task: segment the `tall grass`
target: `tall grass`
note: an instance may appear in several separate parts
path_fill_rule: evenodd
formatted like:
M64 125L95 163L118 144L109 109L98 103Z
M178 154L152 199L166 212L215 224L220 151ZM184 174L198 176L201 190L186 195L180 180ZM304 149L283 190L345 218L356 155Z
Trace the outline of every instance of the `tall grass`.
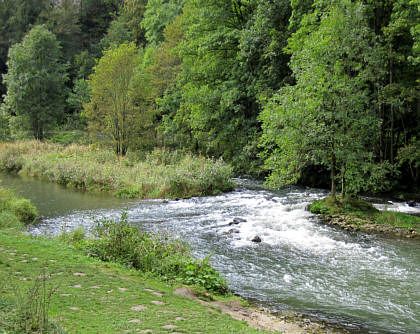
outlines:
M220 160L213 161L207 158L172 152L162 149L157 149L140 160L134 155L119 157L112 152L93 146L86 146L73 144L65 147L58 144L46 143L35 141L24 141L12 143L0 143L0 170L8 172L15 172L67 186L93 191L103 191L110 192L119 197L136 198L145 198L186 197L212 195L230 190L233 186L230 180L232 173L232 168Z
M57 288L47 285L47 275L44 268L41 275L36 277L33 284L25 290L20 287L12 287L13 292L11 299L0 299L0 332L14 334L65 334L65 331L57 324L49 318L50 301Z

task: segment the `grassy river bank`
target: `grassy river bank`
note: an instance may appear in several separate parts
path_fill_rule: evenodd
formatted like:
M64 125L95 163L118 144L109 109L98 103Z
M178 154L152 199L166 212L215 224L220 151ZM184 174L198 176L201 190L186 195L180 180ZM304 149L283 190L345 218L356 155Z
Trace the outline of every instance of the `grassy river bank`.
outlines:
M362 200L349 197L341 198L342 197L333 198L329 197L321 200L316 201L309 206L309 209L312 213L319 214L327 224L337 226L346 230L353 231L360 231L368 233L378 233L398 237L420 240L420 217L398 212L388 211L379 211L369 203Z
M185 198L195 196L213 195L231 190L233 186L231 180L232 168L219 159L215 161L203 157L177 152L158 149L144 156L140 157L133 154L121 157L110 151L93 146L74 145L65 146L35 141L22 141L11 143L0 143L0 171L16 173L33 177L67 186L95 192L108 192L118 197L131 198Z

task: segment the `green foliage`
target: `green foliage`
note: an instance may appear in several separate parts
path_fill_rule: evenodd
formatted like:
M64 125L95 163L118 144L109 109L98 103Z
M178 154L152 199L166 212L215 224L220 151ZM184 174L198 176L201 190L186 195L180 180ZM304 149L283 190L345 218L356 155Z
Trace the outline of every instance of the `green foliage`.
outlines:
M101 139L110 145L118 155L125 155L132 140L137 135L134 131L139 113L134 102L134 97L136 92L132 90L132 83L139 60L139 55L135 44L122 44L105 51L104 55L95 67L94 72L89 78L88 84L91 92L90 101L85 107L85 115L88 120L89 129L95 139L99 139L105 135L107 139Z
M141 23L141 25L145 30L145 36L148 42L152 44L157 44L163 41L163 32L166 27L173 22L176 17L180 14L187 0L174 0L170 1L160 0L149 0L147 2L146 9L144 13L144 18Z
M381 224L398 228L419 231L420 233L420 217L415 216L408 214L390 211L380 211L374 208L372 204L357 198L347 196L345 197L330 197L320 200L314 202L309 206L309 210L313 213L327 215L341 215L346 220L351 220L347 217L355 217L363 219L364 222L358 220L358 224Z
M185 284L201 286L210 291L222 294L226 294L228 291L226 283L215 270L211 268L207 258L201 261L193 259L190 250L184 243L165 234L154 234L143 232L140 227L131 225L128 221L126 214L122 213L120 221L99 221L94 234L94 239L90 239L87 244L87 249L90 256L97 257L104 261L118 262L136 269L143 272L150 272L162 277L166 280L181 282Z
M343 198L341 197L335 197L337 198L330 197L320 200L314 202L310 205L309 209L312 213L321 214L339 214L337 213L354 215L356 216L371 215L379 212L372 204L357 198L347 196Z
M289 51L292 55L290 66L296 79L296 85L283 88L266 106L261 116L263 124L263 141L266 148L266 167L272 171L269 180L274 187L299 180L301 169L311 164L317 164L328 167L331 171L332 192L334 197L338 173L343 181L343 193L357 193L362 190L377 190L387 187L386 183L381 183L389 172L388 164L375 165L373 139L378 138L381 122L369 103L368 88L372 69L377 60L373 33L367 25L363 6L346 1L330 6L318 23L309 23L298 30L289 41Z
M22 118L21 126L30 129L35 139L43 139L45 131L57 122L63 115L66 92L65 84L67 80L66 67L60 60L61 55L60 46L54 35L43 26L35 26L25 37L22 42L12 46L9 51L8 72L4 77L8 90L5 100L5 107L12 115L16 115Z
M392 226L400 228L405 228L416 231L420 232L420 217L402 213L398 212L388 211L384 211L379 215L377 216L376 220L378 223Z
M14 193L11 190L0 187L0 228L21 227L22 224L30 224L34 222L38 215L37 209L31 204L29 200L16 197Z

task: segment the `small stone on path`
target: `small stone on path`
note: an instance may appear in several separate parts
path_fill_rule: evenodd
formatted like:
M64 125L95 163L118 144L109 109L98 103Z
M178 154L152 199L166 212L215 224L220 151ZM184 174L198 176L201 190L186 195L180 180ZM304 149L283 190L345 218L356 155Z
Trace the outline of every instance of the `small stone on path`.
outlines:
M34 261L36 261L40 259L36 257L35 257L31 259Z
M175 321L182 321L187 320L181 317L177 317L176 316Z
M91 286L90 289L100 289L100 286Z
M166 325L161 328L166 329L175 329L179 327L175 325L174 325Z
M149 292L155 292L155 291L151 289L145 288L144 291Z
M25 277L20 277L19 280L25 281L28 279Z
M68 308L74 311L81 310L77 307L70 307Z
M165 305L165 303L160 301L151 301L151 303L153 303L155 305Z
M71 294L60 294L60 296L65 297L71 296Z
M72 275L77 276L86 276L86 274L84 273L78 272L76 272Z
M132 323L136 323L140 324L142 321L139 319L133 319L128 322Z
M131 310L136 311L142 311L147 309L147 307L143 305L139 305L131 307Z
M140 333L153 333L153 331L149 329L144 330L140 331Z
M157 292L153 291L155 292L150 292L154 295L160 297L164 296L163 295L162 293Z
M77 284L71 287L75 288L81 288L81 284Z
M127 291L127 288L125 288L119 287L119 289L118 287L119 291L123 292Z

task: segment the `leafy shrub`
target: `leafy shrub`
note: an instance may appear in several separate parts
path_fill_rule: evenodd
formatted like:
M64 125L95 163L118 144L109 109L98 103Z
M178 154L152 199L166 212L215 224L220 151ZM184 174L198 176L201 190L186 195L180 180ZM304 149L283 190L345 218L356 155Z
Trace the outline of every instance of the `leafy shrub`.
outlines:
M122 214L120 221L103 221L99 222L94 232L94 238L89 240L86 246L89 254L102 260L116 262L133 267L140 271L153 273L167 280L180 282L191 285L197 285L216 293L224 294L228 292L226 281L220 277L219 273L211 267L207 258L200 261L193 258L190 250L184 242L173 238L167 234L158 233L156 234L143 232L140 227L129 224L126 214Z
M27 224L33 223L38 215L36 208L31 204L29 200L17 198L11 190L3 188L0 188L0 228L13 227L21 227L22 223Z
M34 222L38 215L38 213L36 207L32 205L30 201L26 199L18 199L14 201L13 201L11 205L13 211L20 221L26 224L29 224Z

